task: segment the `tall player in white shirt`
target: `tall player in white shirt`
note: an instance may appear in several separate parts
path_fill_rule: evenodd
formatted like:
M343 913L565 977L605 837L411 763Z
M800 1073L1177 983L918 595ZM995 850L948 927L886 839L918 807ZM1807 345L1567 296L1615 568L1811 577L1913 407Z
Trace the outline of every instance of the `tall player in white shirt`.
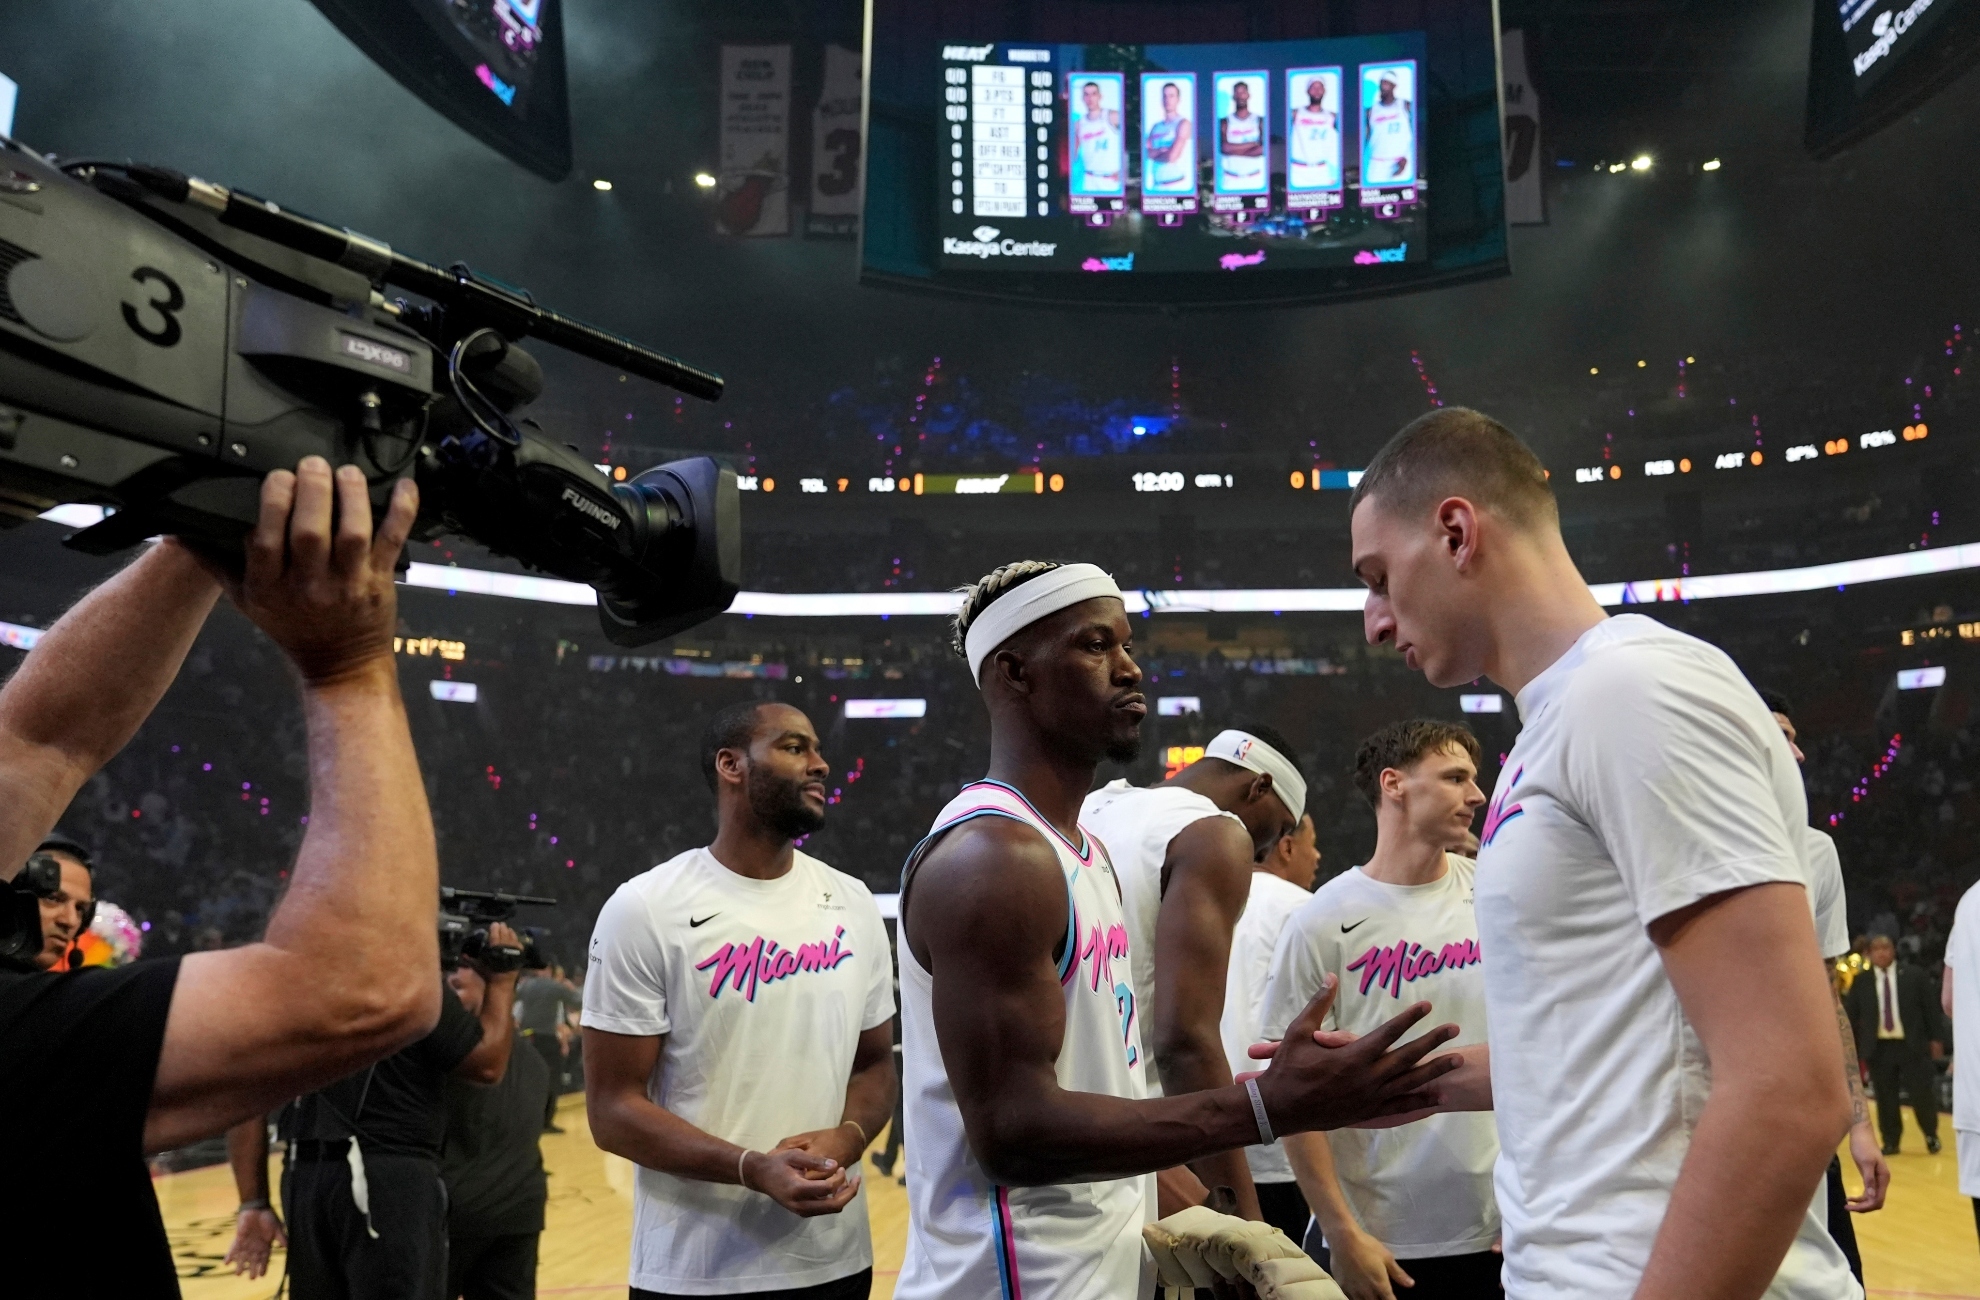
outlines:
M1305 787L1286 740L1270 728L1253 725L1221 732L1206 748L1204 757L1157 786L1142 789L1120 779L1087 796L1079 817L1106 848L1119 883L1132 957L1133 984L1142 1009L1146 1088L1150 1095L1176 1095L1229 1085L1233 1080L1221 1034L1232 935L1249 893L1253 863L1304 815ZM1230 1187L1243 1218L1262 1217L1243 1154L1231 1150L1197 1160L1191 1169L1206 1188ZM1186 1204L1203 1195L1192 1187L1179 1193Z
M1395 1113L1421 1101L1435 1072L1413 1064L1429 1043L1447 1041L1449 1029L1434 1030L1391 1052L1390 1045L1429 1009L1421 1003L1349 1046L1324 1046L1313 1039L1328 1000L1317 998L1272 1066L1245 1086L1143 1100L1139 1014L1128 968L1132 956L1116 883L1105 854L1078 824L1078 811L1101 758L1133 756L1146 710L1120 589L1095 565L1027 561L1001 567L964 591L955 637L991 714L990 776L963 789L908 860L901 894L900 948L909 1236L896 1296L904 1300L1141 1300L1153 1279L1140 1233L1147 1214L1143 1175L1291 1131Z
M1366 163L1361 181L1366 187L1403 183L1415 179L1416 136L1412 101L1397 97L1397 80L1394 73L1385 71L1379 78L1378 101L1364 108L1363 137Z
M1083 84L1081 92L1083 112L1074 122L1074 145L1081 168L1081 180L1076 192L1083 194L1118 194L1124 191L1123 170L1125 163L1124 137L1119 111L1104 109L1101 84L1090 80Z
M1304 191L1335 189L1341 187L1338 114L1326 106L1327 82L1315 74L1307 83L1308 102L1293 111L1288 149L1288 189Z
M1315 828L1311 814L1305 814L1296 827L1274 843L1254 865L1244 910L1233 932L1220 1032L1232 1077L1258 1068L1248 1049L1262 1041L1264 1003L1274 950L1288 917L1309 899L1321 857L1315 846ZM1311 1213L1298 1185L1281 1142L1245 1147L1245 1155L1264 1221L1282 1230L1294 1243L1303 1240Z
M1267 1039L1277 1038L1310 994L1329 974L1342 982L1327 1027L1358 1033L1388 1017L1404 996L1428 998L1439 1016L1459 1024L1461 1046L1486 1043L1484 974L1473 905L1474 863L1445 849L1468 829L1485 798L1476 785L1479 745L1469 728L1420 718L1393 723L1366 739L1356 753L1355 784L1376 812L1377 841L1369 861L1327 881L1287 922L1275 953L1262 1026ZM1480 1300L1500 1294L1499 1220L1492 1183L1499 1142L1489 1113L1445 1114L1387 1130L1350 1129L1288 1137L1282 1141L1328 1251L1326 1264L1351 1300Z
M1961 897L1947 942L1941 988L1941 1006L1952 1026L1954 1044L1980 1042L1980 884L1974 885ZM1973 1201L1976 1224L1980 1228L1980 1069L1973 1068L1974 1054L1969 1047L1967 1063L1955 1067L1952 1122L1955 1134L1959 1192Z
M1504 1231L1505 1289L1515 1300L1596 1297L1834 1300L1862 1295L1817 1208L1824 1168L1851 1121L1796 828L1806 823L1806 800L1787 744L1762 703L1722 651L1639 616L1607 617L1567 553L1544 468L1508 429L1473 410L1446 407L1406 426L1370 463L1351 500L1352 564L1369 591L1363 619L1370 643L1392 642L1435 685L1450 688L1486 675L1514 693L1524 726L1487 805L1476 887L1492 1050L1466 1049L1467 1066L1440 1085L1444 1108L1495 1108L1502 1148L1496 1184Z
M884 923L865 885L796 850L792 841L823 825L827 768L806 715L784 704L756 702L729 707L715 717L703 742L702 764L717 797L716 839L624 883L602 909L592 941L582 1016L589 1120L596 1143L638 1165L630 1275L632 1297L776 1294L818 1300L865 1300L871 1284L871 1244L858 1170L864 1146L892 1115L896 1084L892 1047L892 969Z

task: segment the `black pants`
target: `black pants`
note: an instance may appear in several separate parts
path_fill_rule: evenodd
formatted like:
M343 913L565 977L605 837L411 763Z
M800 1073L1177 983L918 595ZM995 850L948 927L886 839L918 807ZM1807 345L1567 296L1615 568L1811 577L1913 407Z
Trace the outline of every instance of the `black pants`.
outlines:
M554 1031L538 1031L528 1035L527 1040L543 1060L549 1072L549 1086L547 1091L544 1124L546 1129L554 1124L558 1101L563 1089L564 1055Z
M1827 1173L1827 1226L1830 1234L1844 1254L1859 1285L1863 1283L1862 1264L1851 1215L1847 1208L1847 1195L1843 1180L1839 1157L1832 1157Z
M1296 1182L1256 1183L1255 1188L1264 1221L1282 1230L1291 1242L1298 1244L1303 1241L1311 1215L1310 1211Z
M1419 1259L1398 1259L1398 1264L1415 1282L1412 1288L1395 1287L1398 1297L1407 1296L1408 1300L1497 1300L1503 1296L1502 1275L1503 1257L1497 1252L1485 1251L1470 1254ZM1317 1223L1303 1247L1312 1258L1331 1273L1329 1252L1321 1243L1321 1235Z
M415 1156L365 1155L371 1226L379 1234L374 1240L367 1231L366 1217L355 1208L348 1165L342 1158L301 1160L285 1168L283 1195L289 1238L287 1272L292 1300L444 1300L447 1272L446 1193L435 1161Z
M1909 1097L1920 1131L1927 1137L1937 1137L1936 1075L1927 1053L1907 1040L1873 1040L1868 1044L1867 1063L1874 1092L1880 1135L1885 1146L1898 1146L1902 1135L1900 1088Z
M850 1276L810 1287L751 1293L743 1293L761 1300L866 1300L870 1295L873 1271L869 1268ZM693 1300L690 1298L632 1288L629 1293L630 1300Z
M539 1232L491 1236L449 1235L446 1300L532 1300L535 1295Z

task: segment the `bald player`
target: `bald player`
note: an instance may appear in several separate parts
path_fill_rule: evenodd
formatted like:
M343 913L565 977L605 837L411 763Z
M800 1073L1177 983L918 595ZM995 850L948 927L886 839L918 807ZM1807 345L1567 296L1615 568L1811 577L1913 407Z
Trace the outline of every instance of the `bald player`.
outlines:
M954 637L991 714L990 775L963 788L907 860L899 919L909 1230L896 1296L904 1300L984 1300L1025 1295L1140 1300L1153 1282L1140 1232L1146 1219L1145 1174L1289 1133L1418 1109L1443 1067L1417 1064L1453 1031L1443 1027L1389 1050L1429 1009L1419 1002L1367 1037L1337 1048L1314 1039L1332 992L1326 989L1299 1019L1268 1070L1245 1085L1148 1100L1129 934L1114 871L1077 816L1101 758L1132 758L1146 711L1119 587L1095 565L1029 561L1003 566L965 590Z
M1823 1170L1851 1123L1831 997L1823 977L1799 832L1807 804L1792 753L1765 705L1723 651L1640 615L1607 616L1567 554L1546 473L1533 453L1502 425L1471 409L1444 408L1410 423L1370 463L1351 500L1352 566L1369 590L1364 616L1367 641L1391 644L1434 685L1450 688L1486 675L1515 695L1523 726L1485 810L1475 901L1485 975L1489 1046L1462 1049L1467 1066L1437 1084L1444 1110L1495 1108L1502 1149L1496 1172L1508 1296L1835 1300L1863 1294L1824 1224Z
M1142 1008L1147 1049L1146 1085L1150 1095L1176 1095L1229 1085L1233 1079L1221 1035L1232 935L1250 893L1254 862L1297 825L1305 810L1306 788L1287 741L1271 728L1255 725L1222 731L1205 748L1204 757L1155 787L1141 789L1117 780L1086 797L1079 817L1106 848L1119 883L1131 947L1133 987ZM1232 1150L1197 1160L1191 1169L1206 1188L1228 1187L1235 1197L1237 1214L1254 1220L1262 1217L1245 1154Z

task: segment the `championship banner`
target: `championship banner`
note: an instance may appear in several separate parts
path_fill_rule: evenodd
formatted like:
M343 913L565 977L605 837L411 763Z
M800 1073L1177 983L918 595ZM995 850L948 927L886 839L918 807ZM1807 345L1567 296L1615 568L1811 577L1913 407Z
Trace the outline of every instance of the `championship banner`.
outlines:
M860 203L861 131L861 56L858 51L831 44L825 47L821 93L812 118L812 185L805 233L810 236L851 237L856 233Z
M1505 206L1508 224L1546 224L1540 148L1540 109L1538 97L1528 79L1523 30L1513 29L1501 34L1501 63L1504 80Z
M790 182L789 151L791 47L787 45L762 46L723 46L721 50L721 134L718 182L718 226L724 234L758 236L790 234Z

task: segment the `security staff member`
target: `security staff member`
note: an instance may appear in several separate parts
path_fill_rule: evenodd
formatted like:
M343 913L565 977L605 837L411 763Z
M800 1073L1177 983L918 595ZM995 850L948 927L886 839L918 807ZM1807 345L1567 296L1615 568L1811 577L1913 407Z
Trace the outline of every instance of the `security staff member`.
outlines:
M1899 1097L1901 1086L1911 1103L1929 1155L1937 1155L1942 1150L1937 1125L1936 1073L1932 1063L1943 1055L1944 1032L1940 1027L1941 1013L1928 977L1922 969L1896 962L1896 945L1889 935L1872 935L1867 953L1872 967L1855 978L1846 997L1859 1050L1869 1069L1885 1156L1898 1154L1903 1128Z
M446 1296L451 1300L529 1300L535 1293L538 1238L543 1228L547 1181L539 1147L544 1099L552 1093L550 1074L539 1054L521 1041L514 1041L501 1080L490 1088L452 1077L445 1082L446 1133L441 1155L441 1175L448 1194L448 1258ZM450 974L448 981L468 1012L479 1017L488 994L489 983L476 969L464 965Z
M512 1003L522 944L508 925L491 923L487 959L479 967L488 987L477 1017L443 987L439 1024L424 1038L370 1067L291 1103L282 1116L287 1145L282 1202L290 1217L288 1275L293 1300L442 1300L447 1280L445 1193L438 1168L446 1122L443 1088L449 1077L489 1086L502 1080L513 1043ZM269 1230L279 1230L266 1200L266 1127L258 1117L229 1134L236 1182L242 1201L231 1259L266 1259Z

